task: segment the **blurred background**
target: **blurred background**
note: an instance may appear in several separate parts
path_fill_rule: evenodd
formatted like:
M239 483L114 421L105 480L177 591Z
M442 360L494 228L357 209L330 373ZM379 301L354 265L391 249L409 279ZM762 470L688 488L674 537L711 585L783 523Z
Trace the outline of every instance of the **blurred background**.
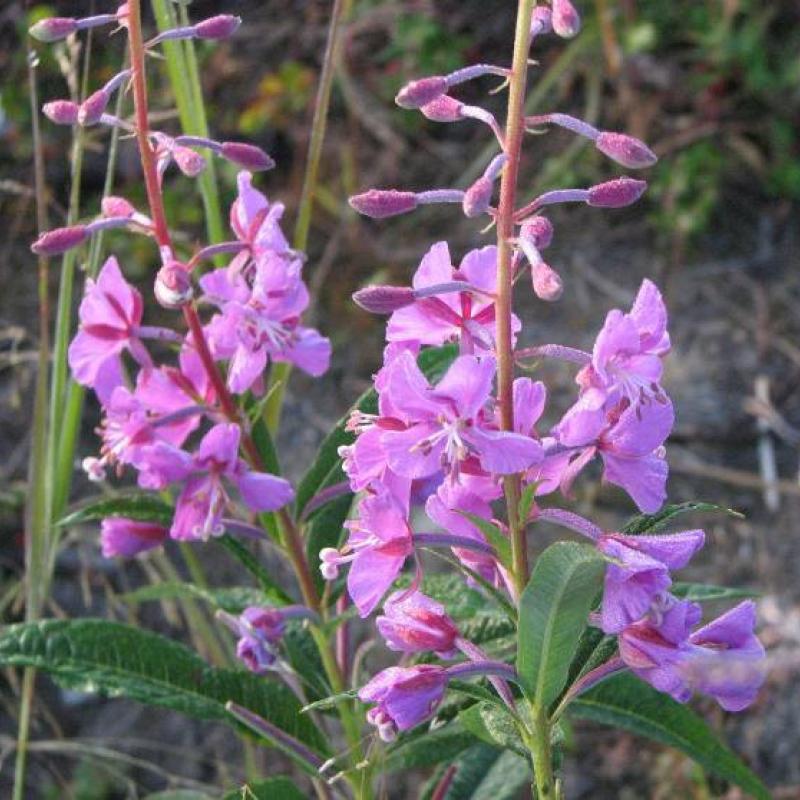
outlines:
M668 298L674 346L665 377L679 416L669 449L671 501L706 500L738 509L745 518L703 517L708 547L687 578L757 589L763 640L772 654L770 678L756 707L737 718L701 702L697 705L781 798L800 798L800 219L800 7L795 0L579 0L585 28L576 40L540 39L532 54L530 113L560 111L584 118L601 129L625 131L647 141L660 156L643 202L621 212L567 207L550 214L557 232L547 260L562 274L567 289L560 303L545 306L520 284L517 303L526 325L524 344L554 342L587 348L610 307L627 307L645 275L659 282ZM391 100L404 81L481 61L508 63L515 4L476 0L354 0L337 74L306 272L316 300L311 321L334 341L334 366L321 382L293 375L281 436L287 472L301 475L322 435L364 388L380 362L383 321L364 314L349 301L352 291L369 282L406 283L430 243L447 238L454 259L492 240L448 206L377 223L357 217L344 202L348 195L373 186L419 189L468 186L495 152L483 126L470 121L445 126L396 107ZM111 2L62 2L43 5L4 0L0 6L0 607L4 623L21 618L22 521L37 338L36 266L28 245L35 236L26 28L41 16L106 12ZM228 731L125 702L66 693L40 677L33 740L30 797L104 799L141 796L166 786L233 785L240 777L241 747ZM208 114L215 139L249 139L273 154L279 166L257 180L259 188L285 203L289 231L300 191L310 117L331 8L323 0L193 0L189 10L195 20L220 12L240 14L246 21L233 41L199 49ZM741 794L701 775L685 758L631 737L582 724L566 744L567 791L570 798L739 798ZM147 560L124 564L102 560L96 526L70 531L58 560L48 615L99 615L135 621L185 639L184 619L170 604L126 605L118 595L160 575ZM522 183L523 199L549 188L585 186L620 174L588 144L555 128L527 138ZM36 48L42 102L74 92L84 50L77 44ZM51 226L62 224L69 196L69 131L43 124ZM172 174L166 185L167 212L188 245L203 241L202 205L191 181ZM17 675L0 678L0 796L12 785ZM98 213L108 134L92 130L83 164L82 217ZM149 243L113 233L105 240L132 279L148 290L156 263ZM612 528L633 512L629 500L609 489L590 491L586 481L579 492L579 508ZM97 86L121 68L122 39L100 35L91 43L91 87ZM144 206L136 151L122 140L114 191ZM152 105L164 130L179 126L163 69L152 60ZM549 365L539 371L552 388L552 422L573 393L572 370ZM501 114L502 98L485 94L492 84L466 85L458 98ZM94 453L97 408L89 404L78 457ZM217 586L237 581L235 567L207 557L209 578ZM233 196L235 170L220 168L225 206ZM416 777L393 785L390 797L413 797ZM78 475L72 493L76 501L92 492ZM50 290L57 291L56 260Z

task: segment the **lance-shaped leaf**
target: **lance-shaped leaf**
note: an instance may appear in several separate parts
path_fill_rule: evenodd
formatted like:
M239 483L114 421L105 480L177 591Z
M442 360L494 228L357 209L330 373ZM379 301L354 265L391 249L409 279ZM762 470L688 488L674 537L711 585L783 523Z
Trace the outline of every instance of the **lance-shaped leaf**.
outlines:
M601 587L605 563L593 546L573 542L557 542L546 549L537 560L533 573L520 601L517 665L517 671L527 696L540 707L546 709L559 695L566 683L569 669L575 655L579 639L587 624L587 620Z
M98 521L111 517L123 517L143 522L150 522L162 524L167 526L171 524L174 513L174 507L153 493L131 493L110 497L94 499L74 509L55 524L62 526L69 526L87 522Z
M230 791L225 794L222 800L307 800L308 794L297 787L293 781L286 777L281 776L245 784L241 787Z
M521 738L516 722L508 709L503 706L483 701L475 704L460 713L458 718L465 728L483 742L506 750L510 750L524 757L528 756L528 750Z
M690 501L681 504L667 505L654 514L640 514L633 517L623 526L622 531L627 534L634 534L653 533L663 529L670 522L679 516L688 513L704 513L717 512L741 518L743 515L729 508L711 503Z
M680 750L705 769L735 784L758 800L769 800L771 793L760 780L717 736L708 724L687 707L678 703L667 695L659 692L629 673L623 673L605 681L572 702L568 708L571 715L627 730Z
M73 689L120 695L147 704L165 707L199 719L235 723L224 706L229 700L253 711L283 731L321 754L326 754L327 747L324 739L308 718L300 714L300 704L287 687L248 672L211 668L189 648L165 637L130 626L99 619L51 620L9 626L0 633L0 665L33 667L50 673L61 683Z

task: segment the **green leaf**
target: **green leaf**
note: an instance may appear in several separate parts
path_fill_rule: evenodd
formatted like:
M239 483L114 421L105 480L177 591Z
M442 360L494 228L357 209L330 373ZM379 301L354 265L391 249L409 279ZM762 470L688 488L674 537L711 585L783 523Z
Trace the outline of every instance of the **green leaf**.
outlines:
M502 701L497 695L479 683L457 680L453 679L448 682L448 691L453 692L457 692L473 699L483 702L487 702L491 704L499 705L504 708Z
M438 763L450 761L461 752L476 742L475 737L456 720L440 728L430 731L424 727L419 731L403 737L388 753L384 767L387 773L432 766Z
M511 565L511 546L509 540L499 527L491 522L477 515L464 511L458 512L475 525L485 537L489 545L494 549L499 561L505 566Z
M307 559L319 592L323 589L324 583L319 567L320 563L319 554L324 547L339 547L343 534L343 526L350 512L354 497L350 492L338 497L331 502L326 504L314 514L305 529Z
M214 537L212 541L220 544L250 572L264 592L281 599L280 605L291 604L293 601L273 579L263 566L244 544L234 537L228 534L218 537Z
M302 791L287 777L275 777L247 784L239 788L228 792L223 796L222 800L307 800L308 794Z
M212 795L200 791L185 789L175 789L162 791L147 795L143 800L214 800Z
M534 501L537 488L541 485L542 481L534 481L526 486L522 492L518 507L518 517L524 527L527 524L532 506Z
M93 500L73 510L57 522L57 526L66 526L75 525L86 522L102 520L111 517L126 517L137 521L158 523L167 526L171 525L174 512L174 508L158 496L151 493L135 493Z
M338 704L351 701L358 698L358 690L350 690L326 697L306 705L301 709L301 713L305 713L316 710L328 710L333 708Z
M466 729L482 741L505 750L510 750L524 757L529 753L520 736L516 721L505 706L483 701L471 706L458 715L458 719Z
M199 719L235 723L225 708L225 702L232 701L251 710L285 732L322 754L327 754L326 742L309 720L300 714L300 705L289 688L248 672L211 668L189 648L165 637L130 626L99 619L76 620L50 620L9 626L0 633L0 664L12 666L29 666L51 673L59 682L79 691L101 692L171 709Z
M686 502L681 504L667 505L655 514L640 514L633 517L623 526L622 532L629 534L653 533L661 530L676 517L688 513L719 512L741 518L743 514L726 507L704 502Z
M286 605L289 601L282 592L242 586L219 589L205 589L192 584L170 581L157 584L146 585L120 596L122 601L133 604L170 599L198 599L208 603L215 608L221 609L232 614L240 614L247 606L260 605Z
M698 602L707 602L719 600L730 600L757 597L760 593L749 589L726 587L713 585L677 582L669 588L672 593L679 597Z
M523 686L530 699L542 708L547 708L559 695L565 686L569 667L600 588L605 565L595 548L590 545L572 542L557 542L546 549L537 561L530 580L520 599L519 638L517 670Z
M771 793L751 770L743 764L731 750L719 740L707 723L687 707L678 703L667 695L659 692L629 673L622 673L607 680L572 702L568 708L573 716L624 729L680 750L704 768L735 784L759 800L769 800Z

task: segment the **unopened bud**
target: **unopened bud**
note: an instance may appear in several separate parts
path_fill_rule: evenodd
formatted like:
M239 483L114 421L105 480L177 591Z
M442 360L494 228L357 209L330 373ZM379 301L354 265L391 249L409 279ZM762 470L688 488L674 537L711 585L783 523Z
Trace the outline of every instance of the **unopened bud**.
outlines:
M242 21L240 17L236 16L223 14L212 17L194 25L194 33L197 38L205 40L221 40L229 37L238 29Z
M195 177L201 173L206 167L206 163L205 158L190 148L179 145L177 145L172 148L171 154L180 170L188 177Z
M625 134L609 132L602 132L595 141L596 148L602 153L623 166L633 169L645 168L654 165L657 161L657 156L641 141Z
M36 254L42 256L52 256L61 254L79 245L89 237L90 233L86 225L78 225L69 227L59 228L43 233L31 246L31 250Z
M260 148L256 146L244 143L230 142L224 142L221 144L220 155L229 161L248 170L255 171L265 171L275 168L275 161L264 151Z
M543 261L539 262L531 266L532 281L534 293L542 300L550 302L557 301L561 296L563 292L563 282L559 274Z
M363 215L376 219L385 218L406 213L416 208L417 202L415 193L406 191L372 189L365 193L351 197L348 202L354 210Z
M533 12L531 26L531 33L534 35L550 33L552 29L552 14L550 9L545 6L537 6Z
M33 25L29 30L29 34L38 41L45 43L50 43L62 40L74 32L78 29L78 23L75 18L52 17L40 21Z
M128 201L124 198L116 196L107 196L101 202L101 209L103 217L132 217L136 212L135 207Z
M53 122L60 125L74 125L78 122L79 106L77 103L67 100L57 100L45 104L42 109L45 116Z
M590 206L610 208L620 208L630 205L638 200L647 188L647 182L626 177L623 177L590 187L586 201Z
M540 216L536 216L527 220L522 226L520 234L521 238L527 238L532 241L537 250L543 250L550 246L553 236L553 227L551 222L546 217Z
M552 5L552 26L555 33L562 38L571 38L577 35L581 28L581 19L576 9L569 0L553 0Z
M422 106L420 110L425 117L433 121L446 123L458 121L463 118L461 114L464 104L457 100L447 95L442 95Z
M463 210L466 217L471 218L479 216L487 211L490 205L493 189L493 182L484 175L475 181L465 192L462 204Z
M398 106L408 109L416 109L426 105L447 92L448 82L444 76L433 76L409 82L404 86L396 96L395 101Z
M187 304L193 298L193 289L187 267L176 260L163 265L157 274L154 289L155 296L160 305L169 309L178 309Z
M100 89L87 97L80 106L78 111L77 120L80 125L89 126L97 124L100 120L108 105L110 98L109 93L104 89Z
M356 304L368 312L379 314L390 314L413 303L415 299L414 290L408 287L382 286L370 286L353 293L353 299Z

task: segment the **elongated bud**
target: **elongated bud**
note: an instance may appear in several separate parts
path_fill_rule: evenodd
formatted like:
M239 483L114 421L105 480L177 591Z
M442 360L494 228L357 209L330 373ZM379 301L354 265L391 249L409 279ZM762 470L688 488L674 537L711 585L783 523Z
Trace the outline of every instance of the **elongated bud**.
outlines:
M35 39L44 43L51 43L59 41L78 30L78 22L75 18L54 17L40 20L29 29L29 34Z
M155 296L160 305L169 309L178 309L187 304L193 298L193 289L187 267L176 260L163 265L157 274L154 289Z
M172 149L172 156L180 170L188 177L195 177L201 173L206 167L206 161L202 156L190 148L179 145L175 145Z
M222 142L220 150L220 155L229 161L250 171L266 171L275 168L275 161L264 151L260 148L250 144L234 142Z
M215 41L225 39L231 36L239 27L242 21L240 17L236 16L223 14L212 17L200 22L193 26L195 35L198 39Z
M426 118L438 122L454 122L463 119L462 112L464 104L457 100L447 95L443 95L422 106L420 110Z
M533 243L537 250L543 250L550 246L553 236L553 227L551 222L545 217L541 216L537 216L526 220L521 229L520 237L530 239Z
M416 208L417 204L416 194L412 192L395 190L384 190L372 189L367 192L351 197L348 202L354 210L363 215L376 219L385 218L406 213Z
M415 299L414 291L408 287L382 286L371 286L357 291L353 295L354 302L366 311L377 314L390 314L413 303Z
M90 233L88 227L84 225L73 226L55 229L44 233L31 245L31 249L35 254L43 256L52 256L61 254L79 245L89 238Z
M558 300L563 293L563 282L559 274L543 261L531 265L532 284L535 295L545 301L552 302Z
M547 6L537 6L533 12L531 26L531 37L552 32L552 12Z
M101 202L101 210L104 217L132 217L136 212L135 207L128 201L124 198L116 196L107 196Z
M484 175L477 179L465 192L462 205L465 216L469 218L474 218L486 212L490 206L493 190L493 181L488 178Z
M42 109L45 116L53 122L60 125L73 125L78 122L79 106L77 103L67 100L57 100L45 104Z
M576 9L569 0L553 0L552 5L552 26L555 33L562 38L571 38L577 35L581 28L581 19Z
M448 80L443 76L433 76L409 82L403 87L395 98L396 104L402 108L411 109L416 109L426 105L446 93L448 86Z
M641 141L625 134L609 132L602 132L595 141L596 149L623 166L633 169L638 169L653 166L657 161L657 156Z
M593 186L589 188L586 202L591 206L609 208L621 208L632 204L638 200L647 188L647 182L625 177L616 179Z
M77 118L78 123L83 126L89 126L97 124L100 120L108 105L110 98L109 92L102 88L87 97L80 106L78 111Z

